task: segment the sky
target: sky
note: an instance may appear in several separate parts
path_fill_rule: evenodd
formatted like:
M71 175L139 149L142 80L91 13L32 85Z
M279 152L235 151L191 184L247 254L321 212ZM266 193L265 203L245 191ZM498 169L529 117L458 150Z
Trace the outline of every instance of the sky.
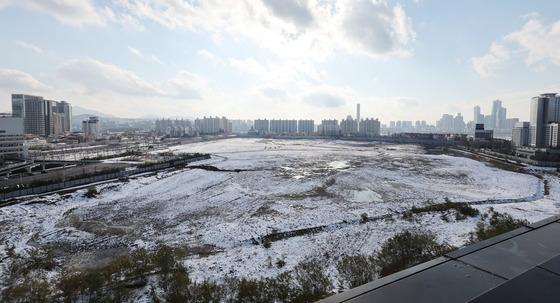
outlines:
M545 0L448 1L438 0L137 0L0 0L0 112L10 112L12 92L39 95L51 100L66 100L75 105L122 117L224 116L234 119L278 118L342 119L350 114L355 116L355 103L361 103L361 116L378 118L384 123L394 120L425 120L432 124L444 113L462 113L467 121L473 119L473 105L481 105L483 113L488 114L493 100L500 99L508 110L508 116L528 120L530 98L541 93L560 92L560 16L560 2Z

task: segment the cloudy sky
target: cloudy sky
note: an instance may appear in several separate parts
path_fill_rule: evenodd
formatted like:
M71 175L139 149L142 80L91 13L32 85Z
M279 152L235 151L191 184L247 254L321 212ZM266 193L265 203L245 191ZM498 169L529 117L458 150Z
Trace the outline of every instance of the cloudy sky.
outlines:
M233 118L283 117L290 118L341 118L354 113L355 103L362 103L362 116L379 117L384 123L397 119L435 121L443 113L461 112L471 121L473 105L480 104L486 113L493 99L500 98L508 109L508 115L527 119L529 97L542 92L560 92L560 2L545 0L519 1L363 0L75 0L0 0L0 111L9 113L11 93L37 94L53 100L67 100L76 105L124 117L224 115Z

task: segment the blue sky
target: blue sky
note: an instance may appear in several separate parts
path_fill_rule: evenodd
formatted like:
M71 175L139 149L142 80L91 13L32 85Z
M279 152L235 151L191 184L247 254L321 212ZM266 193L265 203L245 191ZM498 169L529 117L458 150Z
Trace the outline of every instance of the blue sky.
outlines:
M467 119L472 119L472 107L478 103L488 113L492 99L501 99L508 110L508 115L527 119L529 97L544 92L560 92L558 77L560 58L560 2L555 1L309 0L184 1L180 0L0 0L0 99L0 111L10 111L10 93L37 94L55 100L67 100L77 105L125 117L223 115L233 118L341 118L354 113L355 102L362 103L362 116L377 117L387 124L389 120L426 120L432 123L444 113L462 112Z

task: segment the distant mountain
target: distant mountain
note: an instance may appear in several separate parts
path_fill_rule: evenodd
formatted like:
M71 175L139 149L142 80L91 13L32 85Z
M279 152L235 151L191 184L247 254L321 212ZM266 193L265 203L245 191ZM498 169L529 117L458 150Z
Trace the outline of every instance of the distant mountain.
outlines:
M72 106L72 115L75 116L95 116L107 118L117 118L116 116L98 111L81 107L79 106Z

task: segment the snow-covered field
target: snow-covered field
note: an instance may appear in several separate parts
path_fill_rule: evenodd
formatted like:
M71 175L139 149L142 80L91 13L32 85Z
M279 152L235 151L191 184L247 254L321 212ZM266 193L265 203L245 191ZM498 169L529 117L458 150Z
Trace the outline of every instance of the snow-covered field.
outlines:
M186 169L137 178L127 183L113 183L97 186L101 193L97 198L84 198L85 189L65 196L55 195L31 199L26 203L0 209L0 260L6 258L9 247L15 247L17 253L23 253L33 247L53 248L66 264L73 266L93 266L109 257L135 247L153 247L160 243L183 247L192 252L185 261L195 279L220 279L226 275L249 276L273 276L306 259L319 256L332 263L341 255L374 252L384 240L405 229L423 229L433 231L440 240L458 246L464 244L477 222L476 218L446 222L439 213L417 215L411 220L403 220L400 213L412 207L441 202L446 198L458 202L480 202L476 207L484 211L490 206L519 218L535 221L559 213L560 179L546 174L551 194L544 196L543 181L535 176L497 169L486 164L465 158L426 154L421 147L410 145L368 144L347 141L230 139L174 147L173 152L192 152L213 153L212 160L196 163L212 165L222 170ZM254 243L263 235L318 226L328 226L319 232L272 242L270 249ZM389 215L393 217L360 224L356 222L364 212L371 218ZM287 265L280 270L273 265L277 259L284 259ZM4 261L0 266L0 276L7 266Z

